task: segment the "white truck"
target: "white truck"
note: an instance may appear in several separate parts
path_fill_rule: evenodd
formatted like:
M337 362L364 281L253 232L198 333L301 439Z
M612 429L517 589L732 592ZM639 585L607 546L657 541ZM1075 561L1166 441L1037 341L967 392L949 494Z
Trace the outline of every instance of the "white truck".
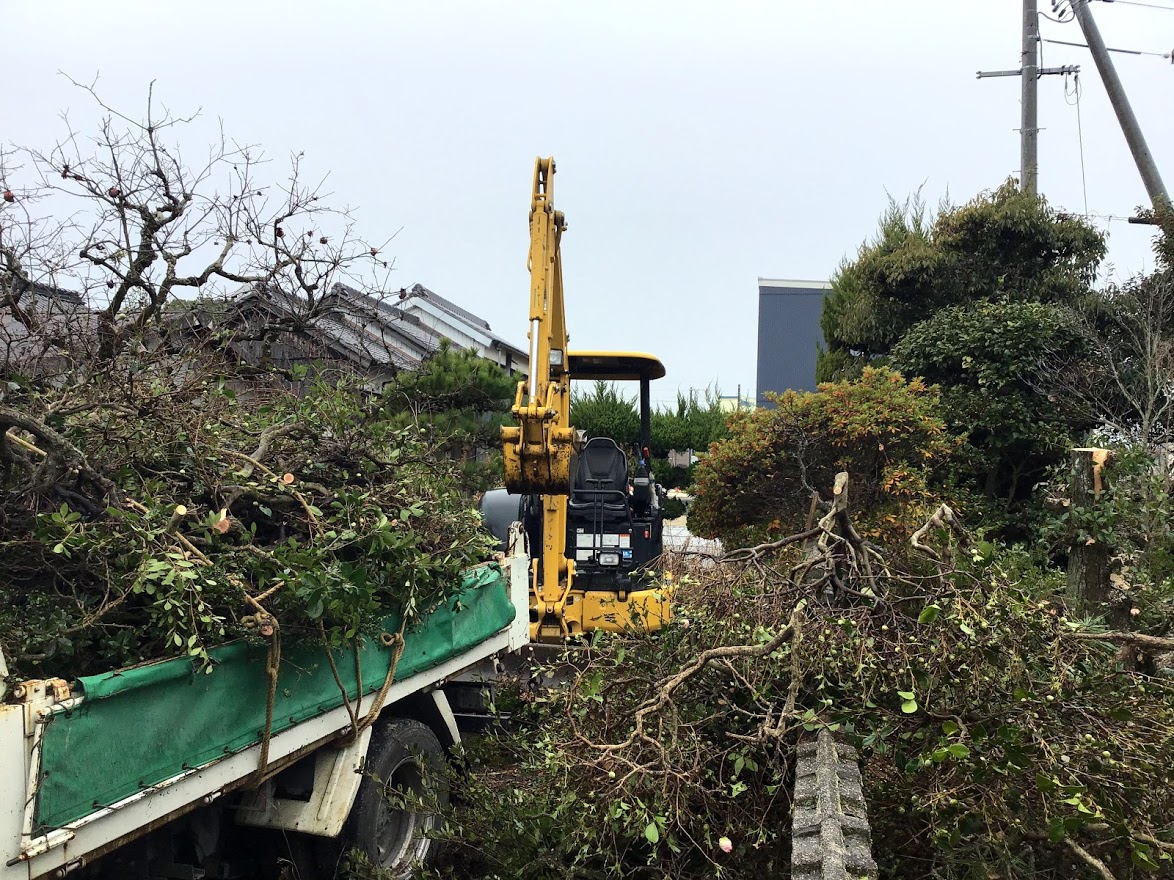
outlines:
M273 655L262 645L241 641L214 649L215 666L208 675L182 657L68 682L56 679L10 683L0 653L0 880L74 876L173 878L278 876L276 862L293 862L301 879L331 876L344 848L358 848L375 864L399 873L430 856L434 845L427 835L436 819L425 794L446 800L440 764L461 738L445 689L462 672L525 646L529 640L529 558L520 527L513 527L504 561L470 570L459 595L404 631L402 653L395 662L391 638L366 638L356 650L334 652L330 663L323 647L285 647L273 687L266 672ZM375 708L375 723L364 727L362 720Z

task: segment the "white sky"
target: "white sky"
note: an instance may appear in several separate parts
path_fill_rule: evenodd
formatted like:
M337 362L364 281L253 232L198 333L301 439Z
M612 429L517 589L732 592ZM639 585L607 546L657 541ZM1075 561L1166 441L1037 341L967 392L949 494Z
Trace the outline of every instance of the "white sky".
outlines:
M670 400L677 386L752 390L756 365L757 276L822 280L872 232L889 193L902 198L920 186L932 206L946 192L963 201L1018 171L1019 78L975 80L975 71L1019 67L1019 0L777 0L773 2L460 0L172 2L1 0L5 49L0 57L0 141L48 147L63 129L57 113L68 108L76 126L96 117L90 102L57 72L86 80L97 74L105 101L135 116L142 112L148 81L177 113L200 108L237 140L261 144L275 160L304 149L310 172L328 174L334 203L355 206L362 230L375 241L396 231L394 287L420 283L487 318L496 331L524 346L527 305L526 224L533 157L540 153L557 157L556 202L570 223L563 247L570 333L575 348L626 348L657 352L669 368L653 399ZM1044 44L1045 65L1082 65L1084 154L1090 213L1124 218L1147 199L1087 50ZM1079 213L1083 205L1075 107L1066 104L1062 77L1040 81L1041 189L1055 204ZM1116 55L1117 66L1168 186L1174 186L1174 66L1160 58ZM1109 46L1161 52L1174 48L1174 11L1095 1L1092 7ZM1111 260L1119 277L1150 268L1150 230L1107 219ZM1043 22L1043 37L1083 43L1078 26Z

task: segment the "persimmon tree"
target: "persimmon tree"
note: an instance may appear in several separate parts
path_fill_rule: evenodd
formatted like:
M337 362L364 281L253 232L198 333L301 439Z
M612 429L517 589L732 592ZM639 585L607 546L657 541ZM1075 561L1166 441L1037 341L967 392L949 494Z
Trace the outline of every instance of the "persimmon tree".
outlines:
M381 251L385 244L360 238L349 210L330 207L322 179L308 176L302 153L293 154L285 171L275 175L260 147L236 142L223 131L202 151L189 142L199 114L178 115L162 105L150 88L143 113L131 116L104 103L94 85L76 84L103 116L93 137L76 130L64 114L61 136L52 145L10 147L0 158L0 187L6 195L0 205L0 303L22 331L35 332L46 323L36 295L47 290L75 292L92 312L99 354L107 359L159 317L169 302L178 297L212 297L258 284L297 304L296 312L309 317L337 279L367 277L378 290L391 264Z

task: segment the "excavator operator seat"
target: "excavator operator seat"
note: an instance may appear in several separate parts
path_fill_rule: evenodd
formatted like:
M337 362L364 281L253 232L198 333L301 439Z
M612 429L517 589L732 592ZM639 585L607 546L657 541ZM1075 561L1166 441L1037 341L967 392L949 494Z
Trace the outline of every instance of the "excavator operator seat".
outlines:
M575 561L575 581L587 589L625 589L615 577L627 578L634 567L632 506L628 486L628 457L613 440L600 435L583 445L567 505L567 556Z
M572 518L584 518L601 521L627 520L630 515L628 495L628 463L625 455L613 439L598 437L588 441L580 453L569 502L569 513Z

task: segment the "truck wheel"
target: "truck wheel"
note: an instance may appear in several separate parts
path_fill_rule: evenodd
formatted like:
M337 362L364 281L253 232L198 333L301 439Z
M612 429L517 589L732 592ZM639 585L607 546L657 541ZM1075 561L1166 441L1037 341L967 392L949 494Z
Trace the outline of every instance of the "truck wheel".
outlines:
M428 863L436 857L440 845L428 837L443 821L438 811L448 807L449 795L445 775L445 754L440 741L428 727L414 720L393 719L376 727L367 756L363 779L343 836L347 844L364 852L373 865L404 876L415 866Z

